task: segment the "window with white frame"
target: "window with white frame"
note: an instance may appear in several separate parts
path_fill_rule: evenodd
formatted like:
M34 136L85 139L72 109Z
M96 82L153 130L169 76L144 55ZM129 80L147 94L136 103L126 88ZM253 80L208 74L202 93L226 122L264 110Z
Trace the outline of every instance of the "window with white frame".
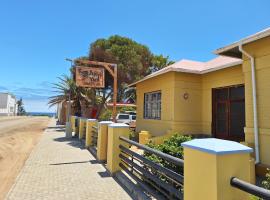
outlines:
M161 119L161 91L157 91L155 92L145 93L144 96L144 118L147 119Z

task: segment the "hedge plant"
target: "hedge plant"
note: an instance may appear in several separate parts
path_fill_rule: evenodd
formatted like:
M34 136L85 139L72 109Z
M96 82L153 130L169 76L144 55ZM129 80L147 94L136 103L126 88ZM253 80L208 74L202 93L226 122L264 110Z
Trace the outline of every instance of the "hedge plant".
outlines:
M178 158L183 159L183 148L181 145L181 143L188 141L190 141L192 138L189 136L185 136L181 135L178 133L176 133L169 138L165 140L162 144L157 145L152 143L151 142L146 145L149 146L149 147L160 151L167 154L171 155ZM181 173L183 169L174 165L175 164L170 163L167 161L153 154L146 152L145 151L144 156L147 158L167 168L171 169L177 173Z

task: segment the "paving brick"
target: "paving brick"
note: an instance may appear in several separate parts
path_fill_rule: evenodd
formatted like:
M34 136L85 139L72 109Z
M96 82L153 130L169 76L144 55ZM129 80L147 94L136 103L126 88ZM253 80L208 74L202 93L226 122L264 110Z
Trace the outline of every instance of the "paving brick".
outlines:
M94 157L90 154L88 150L84 149L80 141L76 139L66 139L64 136L64 132L58 129L46 129L40 141L34 149L29 157L6 198L8 200L16 200L20 199L27 200L36 200L55 199L59 200L66 199L91 199L96 200L100 199L109 200L115 199L120 200L132 199L126 191L111 177L106 172L106 170L103 165L97 163Z

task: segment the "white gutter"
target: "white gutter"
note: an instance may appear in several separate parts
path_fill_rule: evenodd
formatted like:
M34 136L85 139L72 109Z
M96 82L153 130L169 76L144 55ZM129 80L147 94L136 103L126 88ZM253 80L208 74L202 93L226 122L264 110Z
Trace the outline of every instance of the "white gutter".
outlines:
M253 56L252 56L244 50L243 51L242 44L241 42L239 45L239 51L241 52L249 58L251 63L251 68L252 82L252 86L253 104L253 109L254 115L253 113L254 127L254 131L255 149L255 153L256 157L255 160L255 164L261 163L260 162L260 158L259 141L258 125L257 108L257 97L256 84L255 67L255 60Z

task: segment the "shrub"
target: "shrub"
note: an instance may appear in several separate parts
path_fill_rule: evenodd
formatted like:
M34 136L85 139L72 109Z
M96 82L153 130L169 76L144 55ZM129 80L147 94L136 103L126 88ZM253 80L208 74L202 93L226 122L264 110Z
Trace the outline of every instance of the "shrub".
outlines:
M100 116L99 119L99 121L106 121L110 120L112 115L112 111L108 109L104 109L104 110Z
M262 181L262 184L263 188L270 190L270 169L267 169L267 173L264 181ZM249 199L254 200L263 200L260 198L255 196L251 196L251 198Z
M157 145L156 145L152 143L147 144L149 147L160 151L178 158L183 159L183 148L181 145L181 143L188 141L190 141L192 138L189 136L184 136L177 133L176 133L168 139L164 141L164 143ZM144 156L153 161L157 163L178 173L181 173L182 169L183 168L178 167L171 163L157 156L150 153L145 152Z
M136 109L135 107L131 107L125 106L126 107L122 107L119 111L121 113L125 113L127 111L134 111L135 113Z
M137 142L139 142L139 133L134 130L136 129L130 129L129 132L129 138L134 141Z
M270 190L270 169L267 169L267 172L265 180L262 182L262 184L264 188Z

